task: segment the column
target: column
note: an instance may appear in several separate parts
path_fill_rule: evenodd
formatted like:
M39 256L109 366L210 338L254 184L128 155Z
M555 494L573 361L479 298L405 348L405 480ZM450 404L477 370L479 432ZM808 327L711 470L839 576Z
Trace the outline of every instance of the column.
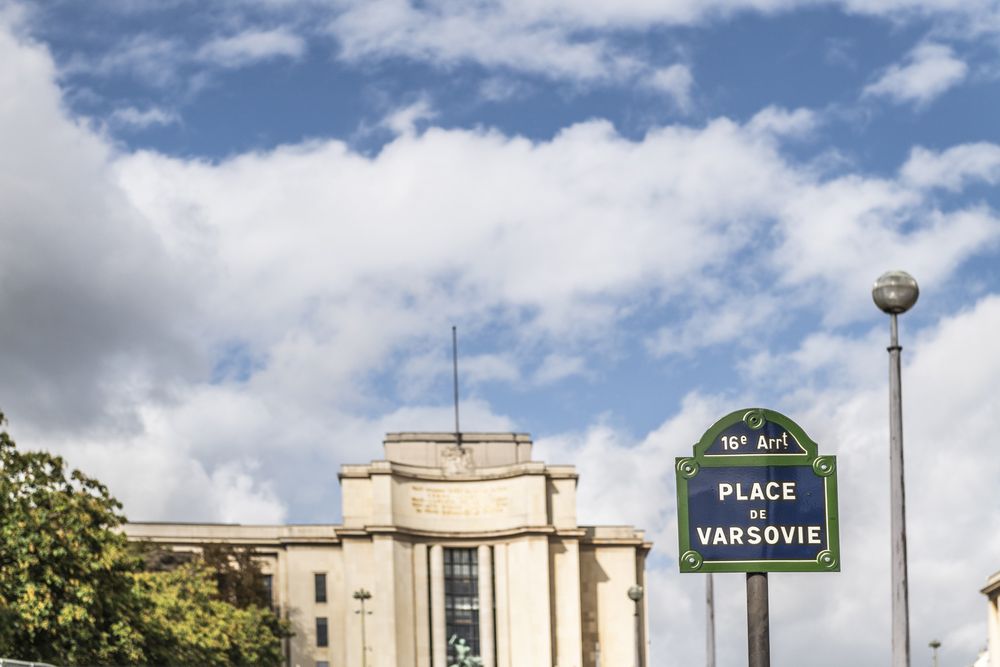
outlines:
M495 562L496 623L496 667L512 667L510 651L509 593L507 573L507 544L498 544L494 546Z
M478 578L479 600L480 655L483 667L495 667L496 663L495 658L493 611L493 582L491 548L487 545L479 545L478 550Z
M394 667L397 663L396 585L401 577L397 574L395 565L394 542L392 536L374 535L372 542L373 563L375 576L372 582L372 598L366 605L366 609L372 612L366 628L367 658L367 667Z
M555 666L560 667L580 667L583 658L580 560L578 539L572 538L551 538L550 547L552 597L551 602L554 618Z
M414 609L414 627L415 633L416 667L431 667L430 640L430 610L428 570L428 550L426 544L415 544L413 548Z
M447 667L447 648L445 602L443 549L441 545L433 545L430 549L431 617L432 657L432 667Z

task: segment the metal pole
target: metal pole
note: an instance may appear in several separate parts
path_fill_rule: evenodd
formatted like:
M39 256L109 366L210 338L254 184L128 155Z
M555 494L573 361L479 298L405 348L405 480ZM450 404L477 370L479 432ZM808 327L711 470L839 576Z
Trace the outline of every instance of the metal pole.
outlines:
M908 617L908 594L903 445L900 355L902 349L898 343L898 333L897 314L891 313L891 343L888 349L890 360L890 471L892 560L892 667L910 667L910 641Z
M748 649L748 661L749 667L770 667L768 583L767 572L751 572L746 574L747 588Z
M706 620L707 624L706 629L706 667L715 667L716 663L715 656L715 625L714 602L714 590L713 575L709 572L706 579Z
M353 613L360 614L361 620L362 652L362 667L367 667L367 652L366 629L365 619L366 615L370 613L366 611L365 604L366 600L372 597L370 592L362 588L354 592L352 597L360 602L361 608Z
M634 621L636 641L635 644L635 657L634 664L638 667L642 667L641 660L641 637L640 624L639 603L637 600L635 603Z
M635 667L644 667L642 655L642 635L640 611L640 605L642 602L644 592L642 586L634 585L629 588L627 594L634 604L634 620L635 646L634 663Z
M360 598L361 608L361 623L362 645L362 667L367 667L367 647L366 636L365 615L366 617L365 608L365 597Z
M453 382L454 402L455 424L455 429L457 444L461 446L461 434L459 422L459 397L458 374L457 339L457 330L456 326L452 326L453 350Z

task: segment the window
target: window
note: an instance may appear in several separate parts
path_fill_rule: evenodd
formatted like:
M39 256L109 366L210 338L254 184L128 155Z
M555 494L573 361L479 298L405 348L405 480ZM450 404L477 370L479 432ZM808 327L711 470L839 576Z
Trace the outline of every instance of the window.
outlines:
M319 603L323 603L327 602L327 592L326 573L314 573L315 597L315 602Z
M329 667L329 661L323 660L317 660L315 663L315 667Z
M273 575L269 574L263 574L263 585L268 605L273 608L274 604L273 595Z
M470 648L472 656L480 656L479 635L478 555L477 549L444 549L444 560L445 612L446 620L446 641L450 641L453 636L464 640ZM449 644L448 649L449 658L457 657L454 647Z
M328 633L328 620L324 617L316 617L316 647L327 647L329 642Z

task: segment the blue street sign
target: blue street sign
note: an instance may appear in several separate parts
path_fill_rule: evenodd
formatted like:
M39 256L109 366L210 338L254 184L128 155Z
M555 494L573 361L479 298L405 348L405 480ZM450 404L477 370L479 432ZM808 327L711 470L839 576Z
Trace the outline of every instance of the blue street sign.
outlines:
M818 456L817 445L791 420L771 410L753 409L734 412L718 421L694 447L694 457L677 459L679 551L681 572L836 571L840 570L835 457Z

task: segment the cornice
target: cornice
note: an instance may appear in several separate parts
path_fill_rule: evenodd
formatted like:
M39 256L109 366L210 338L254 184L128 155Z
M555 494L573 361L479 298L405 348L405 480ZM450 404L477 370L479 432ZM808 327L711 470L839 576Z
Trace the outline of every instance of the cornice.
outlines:
M468 473L445 473L442 469L407 465L383 461L375 461L368 465L343 465L338 475L338 479L363 479L384 475L426 481L451 482L462 482L504 479L525 476L544 476L555 479L578 479L574 466L561 465L557 466L547 466L542 462L532 461L497 467L480 468Z

